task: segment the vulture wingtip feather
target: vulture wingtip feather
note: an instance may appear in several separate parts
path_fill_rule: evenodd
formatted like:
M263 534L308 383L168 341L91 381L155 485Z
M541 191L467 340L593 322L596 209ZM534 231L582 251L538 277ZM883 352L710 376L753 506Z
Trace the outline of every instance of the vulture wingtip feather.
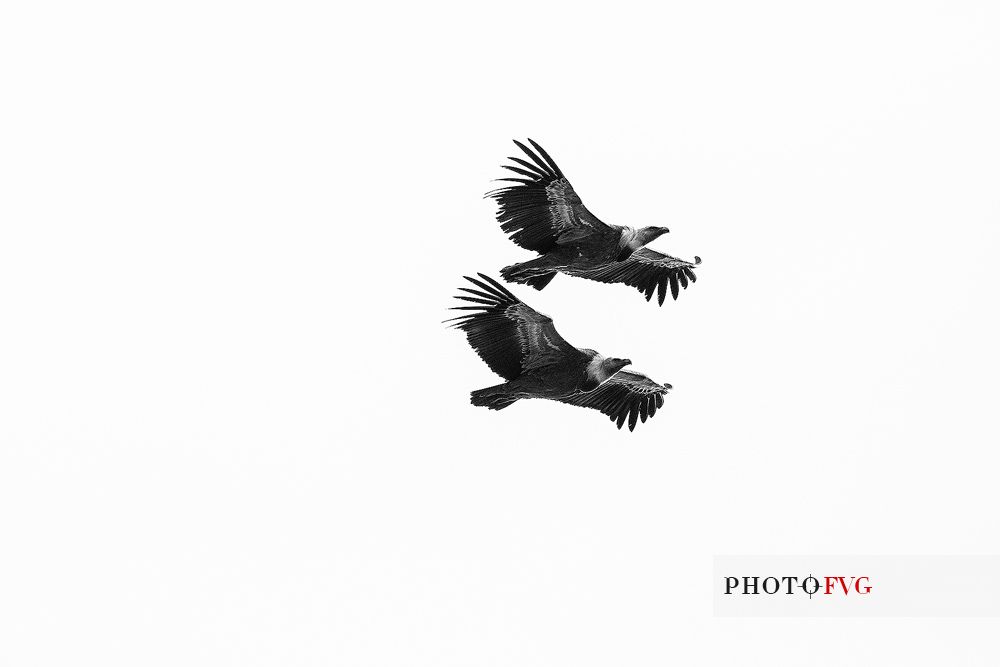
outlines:
M536 142L530 138L528 138L529 143L540 153L542 157L548 164L556 175L561 177L562 173L558 166L547 152Z
M489 294L491 298L495 300L497 305L498 305L508 300L507 296L499 292L489 285L480 281L466 277L470 282L484 291Z
M516 296L512 293L504 286L500 283L494 279L482 273L478 273L479 276L501 291L503 293L510 298L516 301L518 300Z
M558 171L553 169L545 160L522 143L515 139L514 143L534 162L544 171L553 176L558 176ZM537 147L531 139L527 140Z

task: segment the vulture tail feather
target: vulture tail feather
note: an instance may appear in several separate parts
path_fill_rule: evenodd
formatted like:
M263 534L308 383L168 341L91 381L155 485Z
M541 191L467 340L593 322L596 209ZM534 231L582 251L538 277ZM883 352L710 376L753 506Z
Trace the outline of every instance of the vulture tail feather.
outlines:
M541 290L549 284L556 275L556 271L551 273L545 274L530 278L525 281L525 284L529 285L537 290Z
M542 289L554 276L553 265L549 258L543 256L535 259L505 267L500 272L502 278L508 282L528 284L537 289Z
M472 405L480 407L485 407L492 410L502 410L520 399L518 396L507 393L507 383L497 385L477 390L471 392L471 401Z

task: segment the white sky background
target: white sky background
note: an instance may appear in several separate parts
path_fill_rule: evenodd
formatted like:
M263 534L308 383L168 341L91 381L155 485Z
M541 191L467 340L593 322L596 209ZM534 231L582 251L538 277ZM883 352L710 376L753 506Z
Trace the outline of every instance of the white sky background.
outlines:
M330 3L12 3L0 12L0 225L0 663L7 665L669 665L998 664L997 620L713 619L713 554L997 554L998 250L1000 246L1000 6L990 2L702 3L663 5L427 4L339 7ZM696 284L660 309L630 288L557 277L544 292L512 287L572 343L634 360L636 369L676 387L657 416L629 435L596 412L535 400L495 413L468 405L468 391L499 382L457 333L440 325L463 273L488 272L532 256L504 238L483 195L517 138L531 136L548 149L592 211L609 223L670 226L654 248L703 261Z

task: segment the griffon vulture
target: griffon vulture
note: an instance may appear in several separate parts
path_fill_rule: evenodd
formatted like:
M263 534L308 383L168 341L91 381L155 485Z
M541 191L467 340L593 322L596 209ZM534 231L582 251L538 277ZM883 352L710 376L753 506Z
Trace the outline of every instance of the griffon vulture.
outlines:
M628 359L605 357L593 350L576 348L563 339L555 329L551 318L536 311L521 301L498 282L480 273L481 280L466 277L477 289L457 288L471 296L460 295L455 298L475 304L452 308L469 312L446 321L465 332L469 343L491 369L507 381L501 384L471 392L471 404L500 411L520 399L542 398L599 410L621 427L627 420L630 431L634 429L638 420L645 421L655 415L671 385L660 385L642 374L621 369L632 362Z
M527 284L541 291L558 272L606 283L625 283L643 292L648 302L657 290L659 305L663 304L668 286L675 300L680 289L697 280L693 268L702 261L697 256L691 263L647 248L646 244L669 231L666 227L650 226L637 229L603 223L587 209L557 165L540 145L528 138L534 150L517 141L513 141L531 161L509 156L514 165L502 165L519 177L497 179L513 184L486 193L499 204L497 219L512 241L524 248L541 253L538 258L503 268L501 274L506 281Z

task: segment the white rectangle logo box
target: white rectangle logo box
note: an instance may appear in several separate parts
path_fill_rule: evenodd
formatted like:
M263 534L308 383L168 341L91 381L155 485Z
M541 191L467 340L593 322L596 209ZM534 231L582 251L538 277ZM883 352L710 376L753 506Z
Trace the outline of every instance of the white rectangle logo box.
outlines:
M748 556L729 555L714 557L713 608L716 617L1000 617L1000 555L927 556L923 555L837 556Z

